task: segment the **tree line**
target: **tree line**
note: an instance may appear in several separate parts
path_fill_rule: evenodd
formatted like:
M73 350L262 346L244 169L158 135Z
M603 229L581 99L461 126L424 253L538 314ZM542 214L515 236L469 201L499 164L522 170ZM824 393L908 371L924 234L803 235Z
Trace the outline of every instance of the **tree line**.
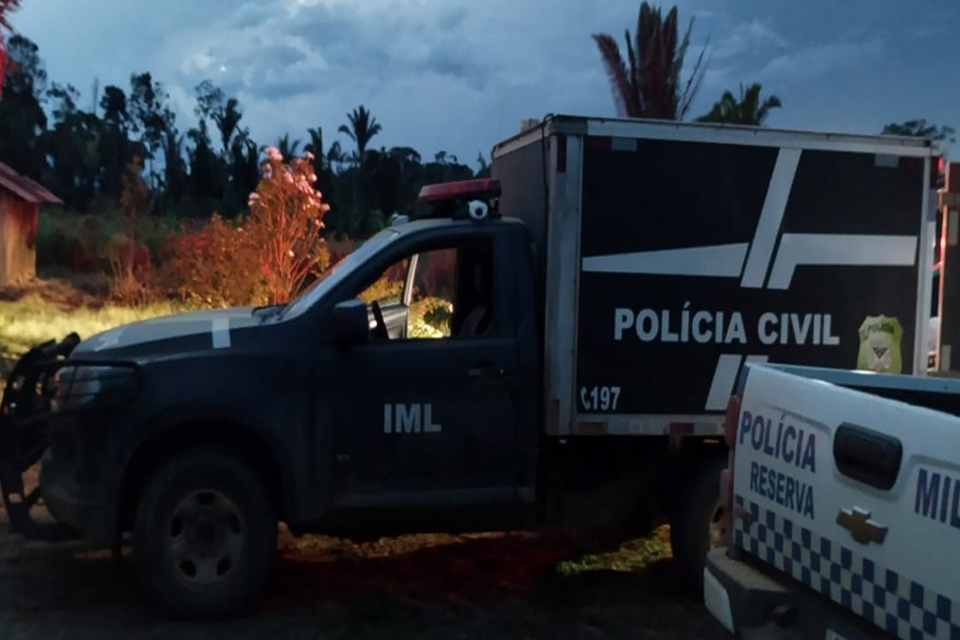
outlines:
M246 210L247 195L257 187L264 146L276 146L285 158L310 151L318 187L332 208L325 221L329 231L362 238L382 227L393 213L412 213L421 184L486 175L490 171L482 154L477 158L478 172L443 150L426 160L412 147L375 148L374 143L383 128L362 104L347 114L337 130L349 139L349 149L325 138L322 126L308 128L303 139L287 134L272 142L254 141L245 125L242 104L207 79L195 87L194 122L179 123L163 85L148 72L132 73L127 86L93 86L92 99L83 104L74 85L50 81L37 45L21 33L0 44L0 160L42 183L59 195L70 209L83 212L115 205L121 193L124 169L134 157L142 158L154 212L206 219L213 211L229 219ZM681 38L676 5L666 13L642 1L634 36L625 30L626 53L622 54L616 39L608 34L592 34L609 78L619 117L685 120L708 65L705 43L686 81L681 77L690 43L692 18ZM757 82L739 89L739 96L726 90L707 112L694 119L700 122L763 125L772 111L782 106L778 95L761 96L762 87ZM885 125L882 132L931 137L940 142L953 139L953 130L918 119ZM19 6L19 0L0 0L0 33L11 30L6 16Z
M246 210L248 195L258 186L263 148L274 145L286 159L310 151L318 187L332 208L325 221L329 231L361 238L384 226L393 213L412 213L421 184L469 178L487 173L485 158L480 153L478 172L443 150L426 160L412 147L375 148L373 144L383 128L362 104L348 113L337 131L348 138L353 148L343 148L337 140L327 144L322 126L310 127L302 140L289 134L264 144L254 140L244 122L242 104L207 79L195 87L194 123L179 124L164 86L147 72L131 74L128 86L93 86L92 99L84 105L75 86L49 80L37 45L22 34L14 34L5 44L10 69L3 80L0 104L0 160L53 190L69 208L83 213L119 200L124 169L135 156L142 158L155 212L205 218L215 211L228 219Z

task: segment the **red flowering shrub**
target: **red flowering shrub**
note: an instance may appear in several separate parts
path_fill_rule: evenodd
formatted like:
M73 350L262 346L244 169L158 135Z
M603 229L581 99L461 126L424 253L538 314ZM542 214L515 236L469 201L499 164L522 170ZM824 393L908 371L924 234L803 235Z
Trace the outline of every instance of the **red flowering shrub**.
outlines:
M313 154L285 163L276 148L267 148L268 159L263 163L263 175L255 192L249 197L250 215L234 221L224 220L215 214L206 226L194 231L183 230L167 244L168 266L164 279L168 291L188 301L208 306L236 306L283 302L295 295L310 276L318 274L328 266L330 257L322 237L323 217L329 209L314 186L316 179L311 163Z
M287 165L277 149L270 146L267 150L268 158L263 165L263 175L255 192L250 195L250 232L261 241L260 264L270 301L274 303L287 301L298 292L308 277L319 273L329 265L329 254L321 234L324 216L331 207L322 201L322 193L314 188L317 178L312 164L313 156L309 151L304 158L296 158Z

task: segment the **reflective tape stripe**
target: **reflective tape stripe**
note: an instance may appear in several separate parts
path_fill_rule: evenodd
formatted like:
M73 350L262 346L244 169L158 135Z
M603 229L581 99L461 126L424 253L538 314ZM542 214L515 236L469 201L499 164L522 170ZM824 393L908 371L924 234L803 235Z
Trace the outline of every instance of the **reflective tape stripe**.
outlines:
M212 345L214 349L229 348L231 345L229 327L229 318L215 318L212 322L212 327L211 331L212 339Z

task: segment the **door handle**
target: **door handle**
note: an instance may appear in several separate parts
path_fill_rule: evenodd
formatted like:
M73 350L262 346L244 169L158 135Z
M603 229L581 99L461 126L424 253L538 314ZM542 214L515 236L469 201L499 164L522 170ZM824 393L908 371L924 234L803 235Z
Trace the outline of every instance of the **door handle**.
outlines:
M835 463L841 474L882 490L890 490L896 482L901 465L903 452L902 443L896 438L856 425L845 423L838 427L834 437L833 452Z
M483 364L470 368L467 372L468 376L475 377L491 377L503 375L503 370L493 364Z

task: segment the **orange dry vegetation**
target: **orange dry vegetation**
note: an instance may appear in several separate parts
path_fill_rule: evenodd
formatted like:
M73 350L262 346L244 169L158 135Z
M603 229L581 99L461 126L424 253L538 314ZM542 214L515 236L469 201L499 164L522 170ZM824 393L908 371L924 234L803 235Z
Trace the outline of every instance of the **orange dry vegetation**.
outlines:
M321 599L352 600L358 597L385 594L411 604L450 603L469 600L498 591L520 595L533 587L538 578L554 573L558 562L571 556L574 544L570 538L529 533L492 533L464 535L421 534L379 539L373 542L359 543L339 539L313 536L296 539L288 535L280 535L281 562L288 566L283 580L294 581L293 589L306 591Z
M234 220L226 220L215 214L207 224L197 230L182 228L180 233L169 239L159 286L166 295L172 295L191 303L207 306L238 306L283 302L295 295L309 277L320 273L329 265L330 255L322 235L323 219L330 207L322 201L322 194L314 188L316 177L310 163L311 155L286 163L275 148L267 148L268 158L263 164L263 176L255 192L250 195L250 216Z

